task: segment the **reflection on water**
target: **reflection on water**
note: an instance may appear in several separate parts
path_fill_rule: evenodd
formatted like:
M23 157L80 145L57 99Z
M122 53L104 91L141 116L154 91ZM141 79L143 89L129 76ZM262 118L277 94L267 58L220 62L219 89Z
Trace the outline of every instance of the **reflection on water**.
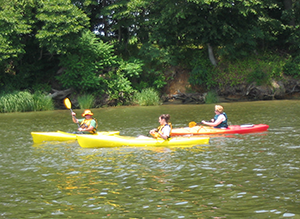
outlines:
M226 103L224 106L231 122L235 124L254 123L265 123L270 125L269 132L240 135L234 135L211 138L209 145L179 148L136 148L132 147L88 149L79 148L77 142L47 143L33 145L29 131L53 131L58 130L71 131L77 127L71 121L69 111L42 112L0 115L2 121L7 124L12 122L16 124L1 133L0 164L1 195L0 200L0 215L4 218L300 218L299 204L300 152L300 128L297 110L300 104L296 101L270 101L268 102ZM99 127L105 131L120 129L121 134L135 136L147 133L149 129L158 126L157 117L163 113L169 113L174 127L186 126L190 121L212 118L213 114L213 105L191 105L185 106L134 107L125 107L94 110L95 115L100 122Z

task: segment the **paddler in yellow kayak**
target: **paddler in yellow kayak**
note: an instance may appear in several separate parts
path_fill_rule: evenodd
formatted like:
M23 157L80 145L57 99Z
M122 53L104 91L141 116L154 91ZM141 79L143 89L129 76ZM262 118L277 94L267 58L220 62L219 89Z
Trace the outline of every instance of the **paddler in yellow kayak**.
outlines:
M78 119L74 116L76 116L76 113L74 112L72 112L72 119L74 123L78 123L79 125L78 131L81 132L83 132L85 134L95 134L98 126L97 123L96 119L91 116L95 115L90 111L92 110L86 109L82 115L82 117L86 117L82 119Z
M169 124L170 115L168 114L163 114L159 117L159 121L160 125L157 129L153 129L149 132L153 137L158 138L163 138L165 140L169 138L170 138L170 134L172 129L172 126L170 122Z
M228 127L227 120L228 120L227 116L225 112L222 111L224 110L223 106L219 105L215 105L215 115L213 119L209 122L203 120L201 123L206 125L213 126L215 128L226 128Z

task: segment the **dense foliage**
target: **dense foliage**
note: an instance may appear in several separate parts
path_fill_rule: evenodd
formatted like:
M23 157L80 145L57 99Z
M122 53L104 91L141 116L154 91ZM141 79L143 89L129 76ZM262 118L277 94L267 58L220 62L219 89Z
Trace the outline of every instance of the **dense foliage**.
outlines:
M295 0L184 0L102 0L51 0L45 1L29 0L2 1L0 7L0 90L5 91L24 90L49 92L55 83L61 89L73 88L78 94L90 94L99 95L108 94L109 98L123 104L128 103L134 93L139 92L146 88L153 88L160 91L172 76L166 73L171 66L179 66L190 69L190 82L195 85L205 86L209 89L220 84L222 77L231 85L242 80L248 82L267 83L269 79L287 75L299 78L300 54L300 2Z
M160 104L160 100L158 92L156 91L152 88L147 88L145 89L144 89L140 92L136 92L133 97L133 101L139 105L142 106L153 106L158 105Z
M44 96L46 95L39 93L41 92L36 92L33 94L27 91L15 91L8 94L4 94L4 93L0 95L0 113L20 112L33 111L39 111L52 110L54 109L54 105L52 100L50 96Z

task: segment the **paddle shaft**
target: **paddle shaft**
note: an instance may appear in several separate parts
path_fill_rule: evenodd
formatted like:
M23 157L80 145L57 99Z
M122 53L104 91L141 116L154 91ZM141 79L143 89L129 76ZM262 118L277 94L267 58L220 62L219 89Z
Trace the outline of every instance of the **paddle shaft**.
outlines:
M74 117L77 122L75 123L79 126L77 127L80 128L80 126L76 117L73 115L72 104L69 98L65 98L64 101L64 103L67 109L70 109L71 115L73 120Z
M198 123L197 123L193 121L192 120L189 124L189 128L191 128L195 126L198 126L202 124L202 122ZM205 122L209 122L211 121L207 121Z
M73 114L73 110L70 108L71 115L77 122L76 123L78 127L79 129L80 127L80 126L77 119Z

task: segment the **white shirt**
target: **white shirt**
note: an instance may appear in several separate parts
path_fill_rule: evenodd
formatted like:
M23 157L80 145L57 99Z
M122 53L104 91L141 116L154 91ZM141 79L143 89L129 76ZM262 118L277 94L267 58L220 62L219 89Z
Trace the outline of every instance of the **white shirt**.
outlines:
M165 125L162 129L161 131L163 135L170 136L171 128L169 125Z

